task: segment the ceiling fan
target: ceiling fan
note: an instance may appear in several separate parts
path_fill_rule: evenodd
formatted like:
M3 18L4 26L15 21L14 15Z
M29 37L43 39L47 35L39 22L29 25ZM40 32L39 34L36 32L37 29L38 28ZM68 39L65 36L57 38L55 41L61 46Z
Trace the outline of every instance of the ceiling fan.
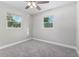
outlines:
M27 7L26 5L25 9L31 8L35 8L39 10L41 10L41 8L37 5L40 4L45 4L50 2L48 1L26 1L27 3Z

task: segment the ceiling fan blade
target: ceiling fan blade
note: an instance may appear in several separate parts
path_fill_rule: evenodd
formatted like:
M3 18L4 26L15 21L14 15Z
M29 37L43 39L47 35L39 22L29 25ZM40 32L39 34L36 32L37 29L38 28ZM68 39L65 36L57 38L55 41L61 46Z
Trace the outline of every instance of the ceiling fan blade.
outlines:
M26 6L25 9L27 9L31 6Z
M41 10L41 8L39 6L35 7L39 10Z
M49 1L37 1L37 4L42 4L49 3Z

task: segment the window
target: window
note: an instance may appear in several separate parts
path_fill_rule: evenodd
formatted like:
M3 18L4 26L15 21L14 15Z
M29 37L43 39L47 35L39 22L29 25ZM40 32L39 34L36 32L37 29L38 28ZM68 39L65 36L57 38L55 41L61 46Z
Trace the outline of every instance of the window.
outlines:
M53 16L47 16L49 17L44 17L44 28L52 28L53 26Z
M20 28L21 26L21 16L13 15L9 13L8 12L7 19L7 26L9 27Z

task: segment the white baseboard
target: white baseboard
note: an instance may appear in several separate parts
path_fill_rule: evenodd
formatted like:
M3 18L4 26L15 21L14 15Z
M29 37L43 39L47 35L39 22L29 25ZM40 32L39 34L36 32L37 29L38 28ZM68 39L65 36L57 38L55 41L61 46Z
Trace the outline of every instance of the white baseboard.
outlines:
M2 49L13 46L17 44L19 44L26 41L31 40L29 38L24 40L23 40L11 43L12 44L8 44L0 47L0 49Z
M48 41L46 40L36 38L32 38L32 39L45 42L48 43L57 45L69 48L77 50L77 47L72 46L63 44L61 43Z

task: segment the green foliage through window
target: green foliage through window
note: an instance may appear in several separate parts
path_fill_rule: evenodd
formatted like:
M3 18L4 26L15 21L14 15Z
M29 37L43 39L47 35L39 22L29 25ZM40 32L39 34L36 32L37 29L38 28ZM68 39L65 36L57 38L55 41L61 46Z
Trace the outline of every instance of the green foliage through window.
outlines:
M44 17L44 27L47 28L52 28L53 26L53 17L51 16L47 16L49 17Z
M21 16L19 16L8 14L7 17L7 23L8 21L7 26L9 27L19 28L18 27L20 28L21 26L21 19L22 21Z

